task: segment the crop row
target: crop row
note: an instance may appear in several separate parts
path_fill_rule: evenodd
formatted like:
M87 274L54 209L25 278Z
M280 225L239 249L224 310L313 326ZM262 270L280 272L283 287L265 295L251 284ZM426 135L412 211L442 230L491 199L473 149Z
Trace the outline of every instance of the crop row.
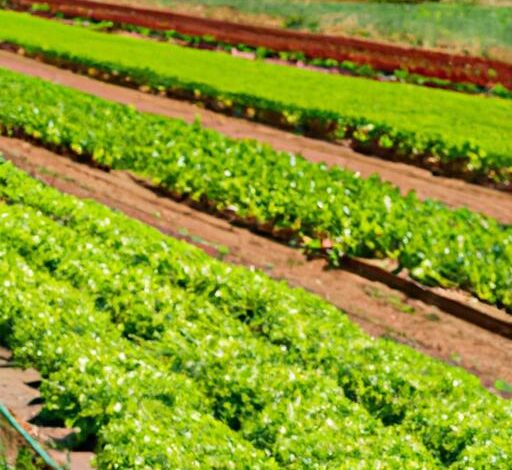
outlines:
M138 346L123 338L107 314L96 309L91 299L68 286L32 269L28 262L3 242L0 270L2 276L1 297L2 314L0 324L4 333L2 337L14 351L16 360L24 365L37 367L46 379L41 390L48 411L54 419L64 419L69 426L76 425L84 437L92 433L99 433L104 452L98 452L99 468L202 468L201 463L209 462L214 469L237 461L249 468L274 468L264 455L242 440L226 426L209 416L204 396L197 391L194 383L180 374L173 373L164 359L156 360ZM195 447L195 439L202 444ZM6 218L10 215L3 212L2 217ZM213 456L212 448L218 449Z
M414 73L461 82L465 81L483 86L487 86L501 82L507 86L512 86L512 76L508 67L504 62L463 55L454 55L446 53L405 48L352 38L320 35L307 35L297 32L263 28L247 24L241 25L235 23L153 10L141 9L128 6L105 4L88 0L48 0L43 4L36 4L36 10L46 9L54 13L113 21L119 23L135 23L145 27L170 30L177 29L184 33L197 35L205 34L233 44L250 44L282 51L302 51L305 55L342 60L349 59L361 64L371 64L375 67L389 72L395 69L407 69ZM21 4L23 9L33 7L31 0L12 0L8 3Z
M252 333L247 325L212 305L204 296L192 294L165 281L165 275L157 274L143 262L127 263L127 252L103 252L97 240L48 220L27 207L17 206L2 211L4 226L1 232L4 247L23 255L30 269L35 273L45 272L57 281L68 283L77 291L87 292L91 298L82 300L108 316L125 338L135 338L147 355L164 358L162 363L154 366L163 377L169 370L194 380L194 386L187 379L183 385L174 376L174 389L182 389L190 397L165 396L172 387L154 386L151 373L148 378L138 371L136 380L142 380L153 393L164 396L163 403L179 401L186 405L178 413L200 420L193 408L213 416L237 433L238 441L234 443L241 451L251 453L248 442L265 451L258 460L268 460L267 468L278 468L271 456L281 465L295 465L300 468L320 468L327 463L337 468L350 468L354 461L398 463L410 459L416 468L429 464L435 468L435 462L420 442L411 435L388 429L361 406L348 399L336 381L319 372L309 371L281 344L272 345ZM101 365L81 353L72 367L64 372L60 381L69 390L73 385L73 376L81 374L78 390L85 396L77 405L91 400L92 404L79 410L80 421L71 423L80 426L85 437L99 432L102 409L109 413L109 405L97 405L99 391L86 386L89 381L96 388L95 368ZM133 381L128 371L113 371L107 380L116 382L127 373L123 387L132 387L138 400L147 390ZM52 397L51 408L59 412L58 418L66 418L74 398L67 395L56 401ZM118 435L112 442L112 452L118 456L129 433L124 423L119 423ZM149 429L159 440L173 442L170 436L161 435L161 424L153 417L157 430ZM211 444L200 436L191 436L199 448L208 448ZM252 459L246 462L233 460L239 468L251 468L259 461ZM108 397L113 411L125 408L124 397L114 402ZM101 362L113 346L97 352ZM142 353L136 348L131 359L136 360ZM20 344L29 344L30 338L19 338ZM155 449L148 449L149 457L155 459ZM98 411L91 416L90 408L96 404ZM127 347L124 355L130 355L131 349ZM95 318L97 313L90 311L90 317ZM117 347L111 354L122 351ZM234 452L233 459L241 458ZM163 422L173 428L177 425ZM72 291L65 294L75 297Z
M202 49L213 49L230 53L235 49L240 52L253 54L255 59L272 59L276 58L296 65L305 64L350 76L370 78L378 80L405 83L444 89L471 94L484 94L508 99L512 99L512 91L500 84L490 87L483 87L470 83L465 82L461 83L420 74L416 73L411 73L404 69L396 69L391 72L380 70L369 64L359 64L349 60L339 61L335 59L312 58L299 51L295 52L282 52L262 47L256 47L239 43L235 44L218 41L209 36L198 36L183 34L173 30L167 31L160 31L125 23L117 24L110 21L96 21L80 18L73 18L74 24L99 31L107 32L126 31L133 32L142 36L172 42L176 41L180 45Z
M263 47L257 47L244 44L233 44L216 40L209 36L197 36L185 34L173 30L161 31L124 23L119 24L108 21L95 21L78 17L73 19L75 25L93 29L97 31L109 32L126 31L133 32L145 37L171 42L176 42L180 45L186 45L190 47L220 51L231 53L234 49L240 52L253 54L255 59L279 59L297 65L305 64L350 76L370 78L382 81L388 81L413 84L435 88L439 88L471 94L484 94L503 98L512 99L512 91L500 84L489 87L484 87L466 82L457 82L415 73L411 73L404 69L396 69L390 72L382 70L369 64L361 64L348 60L341 61L334 59L312 58L299 51L292 52L278 51Z
M0 164L0 294L0 332L21 364L38 367L45 379L41 390L48 413L80 428L82 438L99 435L98 462L100 468L373 468L486 468L507 469L512 462L512 409L509 403L485 391L473 376L420 354L402 345L366 336L337 309L313 295L267 278L264 274L222 263L189 246L95 203L62 195L25 175L8 163Z
M364 180L348 170L309 162L299 156L280 152L254 141L229 139L216 132L204 129L197 123L190 125L180 121L137 112L130 107L112 103L40 80L0 70L0 130L5 134L27 137L43 145L108 168L131 170L178 197L187 197L194 202L289 240L305 241L307 248L313 251L327 249L334 263L343 255L393 259L415 279L425 284L465 289L485 301L512 310L512 230L492 219L463 209L452 210L434 201L422 202L412 193L402 197L398 189L374 176Z
M315 58L307 56L302 52L277 51L264 47L253 46L240 43L231 43L216 40L213 36L207 35L203 36L184 34L174 30L156 30L128 23L120 23L109 21L97 21L93 19L69 16L56 13L55 18L72 18L74 25L92 29L96 31L109 32L128 31L149 38L186 45L190 47L220 51L231 53L235 50L244 53L253 54L255 59L279 59L298 66L304 64L347 75L363 77L384 81L392 81L445 89L472 94L484 94L512 99L512 91L499 84L492 87L483 87L472 83L452 81L415 73L410 73L404 69L397 69L391 72L380 70L369 64L361 64L348 60L339 61L335 59ZM33 4L29 11L37 14L41 12L45 15L51 14L48 4Z
M478 182L510 186L512 167L512 131L509 117L512 111L511 100L473 96L403 84L393 84L319 73L256 61L249 61L225 55L132 38L109 35L48 21L22 14L0 11L0 41L21 47L30 55L39 55L53 63L96 75L100 78L130 85L144 86L150 90L200 101L217 110L241 115L297 131L336 140L344 138L351 139L357 149L423 166L432 170Z

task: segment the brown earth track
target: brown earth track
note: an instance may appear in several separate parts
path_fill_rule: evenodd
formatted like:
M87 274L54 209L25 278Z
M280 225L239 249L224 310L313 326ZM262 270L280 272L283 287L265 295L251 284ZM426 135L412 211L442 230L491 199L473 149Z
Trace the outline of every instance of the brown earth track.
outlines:
M220 41L236 44L240 43L258 47L262 46L276 51L300 51L309 57L328 58L351 61L362 64L369 64L378 70L391 72L397 69L406 69L410 72L457 82L467 82L489 87L498 82L512 89L512 66L501 61L451 54L444 52L412 48L353 38L306 33L274 28L240 24L174 13L165 10L147 9L115 4L109 4L87 0L45 0L53 12L61 12L67 15L139 25L153 29L175 30L185 34L214 37ZM11 0L12 4L27 8L35 2L31 0Z
M417 167L370 157L356 152L348 147L300 136L245 120L221 115L186 102L175 100L105 83L5 51L0 51L0 66L22 73L38 77L116 102L134 105L138 110L185 120L191 122L199 116L203 125L234 138L251 138L268 143L278 150L289 152L300 153L312 162L324 162L330 165L338 165L360 173L364 177L377 173L381 178L398 186L404 194L414 189L420 198L437 199L452 207L466 207L477 212L481 212L506 224L512 224L512 196L503 192L467 183L456 179L433 176L429 171Z
M215 247L221 245L229 249L226 261L259 268L275 278L287 280L291 285L302 287L322 296L348 313L351 318L373 336L385 336L409 345L427 354L464 367L481 378L484 385L491 388L497 378L512 382L512 349L510 341L446 314L436 308L412 299L377 282L373 282L344 270L328 270L323 260L308 261L298 250L257 235L245 229L233 226L228 222L169 199L142 185L127 172L112 171L108 173L73 161L20 140L0 137L0 150L20 168L63 191L84 198L91 198L119 210L172 236L185 239L201 247L211 254L216 252Z

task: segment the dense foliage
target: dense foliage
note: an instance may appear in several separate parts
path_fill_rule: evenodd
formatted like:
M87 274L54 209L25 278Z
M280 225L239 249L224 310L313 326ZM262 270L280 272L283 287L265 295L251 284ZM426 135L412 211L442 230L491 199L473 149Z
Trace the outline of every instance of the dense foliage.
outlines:
M255 59L279 59L298 66L304 64L348 75L372 78L377 80L410 83L418 85L452 90L472 94L485 94L512 99L512 91L501 85L496 85L490 88L468 83L453 82L449 80L432 77L409 72L403 69L397 69L391 72L377 69L368 64L356 63L348 60L340 61L328 58L310 58L300 51L292 52L278 51L262 47L252 46L240 43L233 44L216 40L212 35L201 36L184 34L174 30L156 30L131 24L108 21L96 21L89 18L71 17L74 25L92 29L96 31L109 32L129 31L141 36L188 46L188 47L213 49L230 53L235 49L239 52L253 54ZM49 6L45 4L34 4L31 11L49 11ZM56 14L56 18L60 18L60 14Z
M508 184L512 181L512 104L510 100L472 96L402 84L383 83L350 77L337 76L242 59L224 55L120 36L113 36L68 26L12 12L0 12L0 40L23 47L30 53L40 53L48 58L77 64L92 72L102 71L111 77L121 75L129 78L129 82L144 85L154 90L169 91L176 94L185 93L192 98L205 101L214 100L216 107L250 115L266 122L277 122L294 130L315 133L334 139L349 138L361 149L401 159L476 181L491 181Z
M43 376L42 394L48 411L81 429L81 437L98 436L97 463L101 469L235 468L239 469L313 468L483 468L508 469L512 463L512 405L484 390L476 378L390 341L370 339L333 306L312 295L269 279L264 274L224 264L187 245L95 203L65 196L30 178L6 162L0 166L0 332L20 364L37 367Z
M0 130L7 134L20 133L43 144L114 169L129 169L178 196L184 196L218 211L225 211L238 218L300 239L307 237L310 250L320 249L326 244L335 263L342 254L359 256L397 259L402 268L408 269L411 276L425 284L466 289L487 302L512 309L512 230L499 224L494 220L463 209L451 210L439 203L431 201L420 202L413 193L403 197L397 188L374 177L363 179L348 170L309 162L299 156L278 152L255 141L229 139L216 132L178 121L137 112L130 107L112 103L40 80L0 70Z

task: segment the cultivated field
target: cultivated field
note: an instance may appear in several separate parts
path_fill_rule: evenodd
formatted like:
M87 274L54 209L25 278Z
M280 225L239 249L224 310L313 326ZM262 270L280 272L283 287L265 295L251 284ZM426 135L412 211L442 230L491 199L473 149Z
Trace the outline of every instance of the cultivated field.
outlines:
M6 164L1 165L2 199L10 204L2 206L2 329L8 331L6 338L19 363L37 367L47 379L41 393L53 415L81 428L81 439L100 435L98 463L103 468L191 468L195 466L269 468L292 464L307 468L368 466L378 465L435 468L443 463L457 469L480 465L491 455L506 465L509 450L503 447L510 424L509 405L483 389L469 374L426 358L399 344L371 339L346 320L346 316L316 297L269 280L265 276L217 262L193 248L173 240L98 205L59 195ZM437 413L440 400L446 414Z
M146 5L192 13L204 16L243 22L336 34L352 35L358 37L378 39L423 47L433 47L485 55L512 60L510 26L512 22L512 4L507 0L473 2L456 0L439 2L377 1L338 1L316 0L312 1L298 0L289 1L277 0L146 0L142 1L126 0L108 0L114 3L121 3L137 6Z
M126 82L204 101L213 101L210 106L247 114L300 131L305 128L334 139L349 138L361 149L419 163L469 179L509 184L511 176L512 126L508 117L512 111L512 100L472 96L406 85L398 87L394 84L321 74L310 71L253 61L245 61L233 57L121 36L112 36L8 12L0 12L0 38L3 42L23 48L24 53L39 55L44 59L87 72L107 74L109 80L121 78ZM201 63L201 75L197 74L197 63ZM39 41L41 33L45 37L43 45Z
M382 71L365 78L298 64L296 59L271 63L275 56L205 37L131 24L59 14L39 4L28 13L0 10L0 267L0 469L235 469L512 469L512 226L512 101L506 93L496 97L489 87L440 89L383 78ZM458 5L339 4L328 8L360 8L368 14L403 8L466 8ZM305 8L312 22L327 4L292 2L285 8Z

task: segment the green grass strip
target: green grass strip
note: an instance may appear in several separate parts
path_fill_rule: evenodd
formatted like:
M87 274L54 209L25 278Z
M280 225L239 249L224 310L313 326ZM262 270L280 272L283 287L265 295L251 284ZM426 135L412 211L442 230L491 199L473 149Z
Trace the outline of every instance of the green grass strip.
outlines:
M228 103L234 100L242 105L285 113L289 123L300 125L316 120L336 123L335 134L339 137L347 135L361 146L401 155L412 160L429 160L430 166L455 167L456 172L484 177L509 184L512 170L512 104L509 100L476 96L467 96L442 90L433 90L411 85L382 83L364 79L330 75L254 61L132 38L103 34L11 12L0 12L0 40L22 46L30 52L38 52L87 66L129 75L137 82L164 89L180 88L195 92L195 96L208 96Z

